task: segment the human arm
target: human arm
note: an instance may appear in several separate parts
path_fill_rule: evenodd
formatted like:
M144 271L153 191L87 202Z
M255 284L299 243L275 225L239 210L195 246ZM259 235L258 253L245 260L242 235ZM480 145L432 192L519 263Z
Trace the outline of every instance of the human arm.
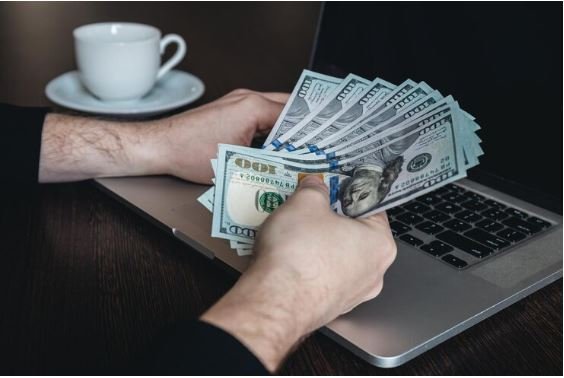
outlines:
M395 258L396 250L385 213L362 219L353 219L340 216L330 210L327 189L321 180L311 175L301 183L295 194L269 217L261 229L255 247L256 259L232 289L201 317L202 321L212 324L232 334L255 354L271 372L276 370L287 355L305 336L361 303L375 297L382 290L384 273Z
M215 156L218 143L249 145L255 135L265 134L276 120L288 95L281 93L262 93L245 90L236 90L221 98L203 106L169 117L156 120L135 122L115 121L56 113L50 113L43 109L17 107L0 105L0 124L4 132L0 144L3 160L10 162L11 169L2 178L6 181L21 177L23 181L55 182L74 181L98 177L148 175L159 174L170 174L193 182L210 183L213 176L209 160Z
M213 176L209 160L215 156L218 143L249 145L255 135L265 133L271 126L280 112L287 95L280 93L262 93L245 90L237 90L211 103L174 116L153 121L133 122L111 121L52 113L47 115L44 122L39 172L39 182L73 181L97 177L153 175L158 174L169 174L195 182L210 183Z

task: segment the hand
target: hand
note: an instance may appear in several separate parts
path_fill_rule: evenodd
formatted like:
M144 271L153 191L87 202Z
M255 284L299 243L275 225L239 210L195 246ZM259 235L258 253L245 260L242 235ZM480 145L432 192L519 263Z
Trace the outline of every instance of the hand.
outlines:
M255 244L256 259L229 293L205 314L201 319L224 329L234 335L261 359L268 369L274 371L291 348L304 336L360 304L377 296L382 291L384 274L395 258L396 248L385 213L362 219L352 219L337 215L329 208L328 189L317 176L308 176L301 183L294 195L271 215L262 226Z
M47 115L44 123L41 147L39 182L73 181L98 177L170 174L199 183L210 183L213 176L210 160L216 156L218 143L249 145L255 135L267 134L279 115L288 97L285 93L263 93L239 89L213 102L168 118L143 122L116 122L54 113Z
M162 131L161 143L155 148L162 153L163 170L170 174L195 182L211 184L213 176L210 159L215 158L217 153L217 144L222 143L249 146L253 138L258 135L267 135L273 125L280 114L289 94L281 93L263 93L242 89L238 89L219 99L203 106L161 121Z

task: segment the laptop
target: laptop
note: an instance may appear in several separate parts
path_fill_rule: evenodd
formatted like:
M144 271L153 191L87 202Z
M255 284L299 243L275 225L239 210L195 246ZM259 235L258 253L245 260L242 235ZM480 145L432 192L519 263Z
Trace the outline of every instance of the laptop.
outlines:
M369 78L379 77L397 84L405 79L424 80L444 93L452 94L483 126L479 133L485 153L478 168L471 170L469 177L388 211L389 217L398 248L397 259L385 276L385 284L381 295L325 326L321 331L363 359L380 367L394 367L404 363L541 288L562 277L562 50L562 5L416 4L367 4L351 6L329 2L323 7L310 68L324 73L343 76L350 72ZM243 272L250 260L233 252L227 241L210 237L212 215L195 199L208 188L170 177L97 179L100 187L211 260Z

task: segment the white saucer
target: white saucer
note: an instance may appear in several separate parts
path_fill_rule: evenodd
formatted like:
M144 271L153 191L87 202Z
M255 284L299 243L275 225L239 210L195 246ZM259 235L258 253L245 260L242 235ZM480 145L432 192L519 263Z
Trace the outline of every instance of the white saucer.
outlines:
M145 115L161 113L177 108L195 101L202 96L206 88L201 80L192 74L176 70L172 70L156 83L152 90L145 96L138 100L118 102L104 102L94 96L82 85L77 71L68 72L50 81L45 90L47 97L56 104L72 109L90 113L114 115Z

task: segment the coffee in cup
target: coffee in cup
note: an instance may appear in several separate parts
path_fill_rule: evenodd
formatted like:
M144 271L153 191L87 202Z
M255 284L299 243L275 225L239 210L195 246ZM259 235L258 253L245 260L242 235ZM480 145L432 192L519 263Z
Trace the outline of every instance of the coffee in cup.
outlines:
M160 30L152 26L134 23L123 23L101 23L85 25L75 29L73 33L74 37L76 60L81 80L84 86L93 94L100 99L106 101L123 101L139 99L149 92L155 83L182 60L186 52L186 44L181 36L174 34L169 34L162 38ZM161 66L161 55L169 43L177 43L177 50L173 57Z

